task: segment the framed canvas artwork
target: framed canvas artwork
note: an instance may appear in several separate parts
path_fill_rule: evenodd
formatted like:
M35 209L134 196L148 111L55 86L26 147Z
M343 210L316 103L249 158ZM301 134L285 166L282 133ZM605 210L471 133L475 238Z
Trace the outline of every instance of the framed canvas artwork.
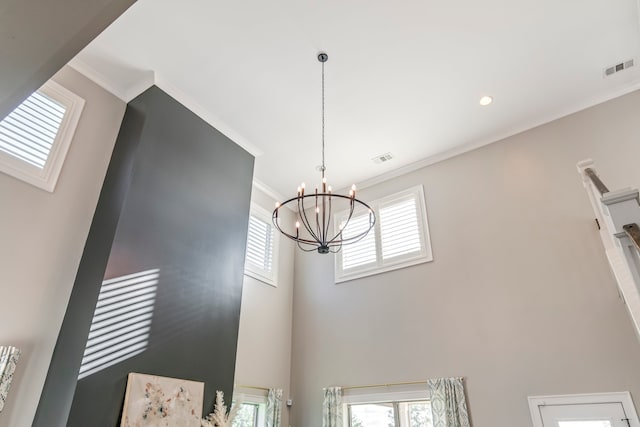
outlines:
M14 347L6 346L0 346L0 412L2 412L13 377L17 362L20 356L20 350Z
M203 407L204 383L180 379L135 373L129 373L122 418L121 427L199 427Z

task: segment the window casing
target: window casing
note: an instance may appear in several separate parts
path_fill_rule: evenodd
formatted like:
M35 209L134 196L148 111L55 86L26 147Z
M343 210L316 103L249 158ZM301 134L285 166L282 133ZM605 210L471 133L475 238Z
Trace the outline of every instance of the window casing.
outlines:
M0 122L0 171L50 192L54 190L84 105L84 100L53 81L49 81Z
M271 219L271 214L267 211L259 206L252 204L250 214L247 239L247 243L245 265L245 275L249 276L253 278L273 286L277 286L278 261L279 245L279 233L276 232Z
M335 277L336 283L397 269L433 260L429 235L423 187L419 185L389 196L374 201L368 204L376 214L376 225L365 238L355 244L345 245L337 255L335 266ZM348 226L342 231L345 237L359 233L368 223L368 212L363 210L354 212ZM336 213L334 224L338 228L343 225L349 212Z

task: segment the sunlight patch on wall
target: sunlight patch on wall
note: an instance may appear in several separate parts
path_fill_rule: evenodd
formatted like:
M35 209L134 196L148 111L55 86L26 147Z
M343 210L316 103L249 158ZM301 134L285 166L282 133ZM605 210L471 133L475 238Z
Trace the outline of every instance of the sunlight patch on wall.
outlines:
M81 379L107 368L141 353L147 348L150 332L159 276L159 268L145 271L103 281L86 345L78 378Z

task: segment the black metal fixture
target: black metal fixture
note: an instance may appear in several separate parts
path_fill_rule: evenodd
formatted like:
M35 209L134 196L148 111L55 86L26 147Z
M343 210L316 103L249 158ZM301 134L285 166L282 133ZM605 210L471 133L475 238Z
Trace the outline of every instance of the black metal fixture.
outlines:
M356 198L356 186L352 186L348 196L333 193L331 187L327 185L325 161L325 73L324 68L328 57L326 53L320 53L317 58L322 65L322 164L320 168L322 179L320 192L316 186L315 192L305 192L305 183L301 184L297 191L297 195L281 203L277 203L272 215L273 224L283 235L295 241L300 249L308 252L316 250L322 254L338 252L345 245L355 243L363 239L374 226L376 219L374 212L368 205ZM297 211L297 220L295 224L295 230L286 231L280 223L279 210L285 206L293 208ZM342 211L346 212L337 228L334 223L333 213ZM357 218L357 226L349 228L348 223ZM303 230L299 230L302 224Z

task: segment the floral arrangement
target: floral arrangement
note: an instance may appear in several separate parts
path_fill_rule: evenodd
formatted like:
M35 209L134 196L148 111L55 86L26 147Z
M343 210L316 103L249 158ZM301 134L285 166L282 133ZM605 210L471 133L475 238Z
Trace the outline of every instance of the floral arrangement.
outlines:
M241 405L238 401L235 405L234 404L228 414L227 412L227 408L224 402L223 391L216 391L216 398L214 406L214 412L209 414L208 416L201 420L201 427L232 427L232 422Z

